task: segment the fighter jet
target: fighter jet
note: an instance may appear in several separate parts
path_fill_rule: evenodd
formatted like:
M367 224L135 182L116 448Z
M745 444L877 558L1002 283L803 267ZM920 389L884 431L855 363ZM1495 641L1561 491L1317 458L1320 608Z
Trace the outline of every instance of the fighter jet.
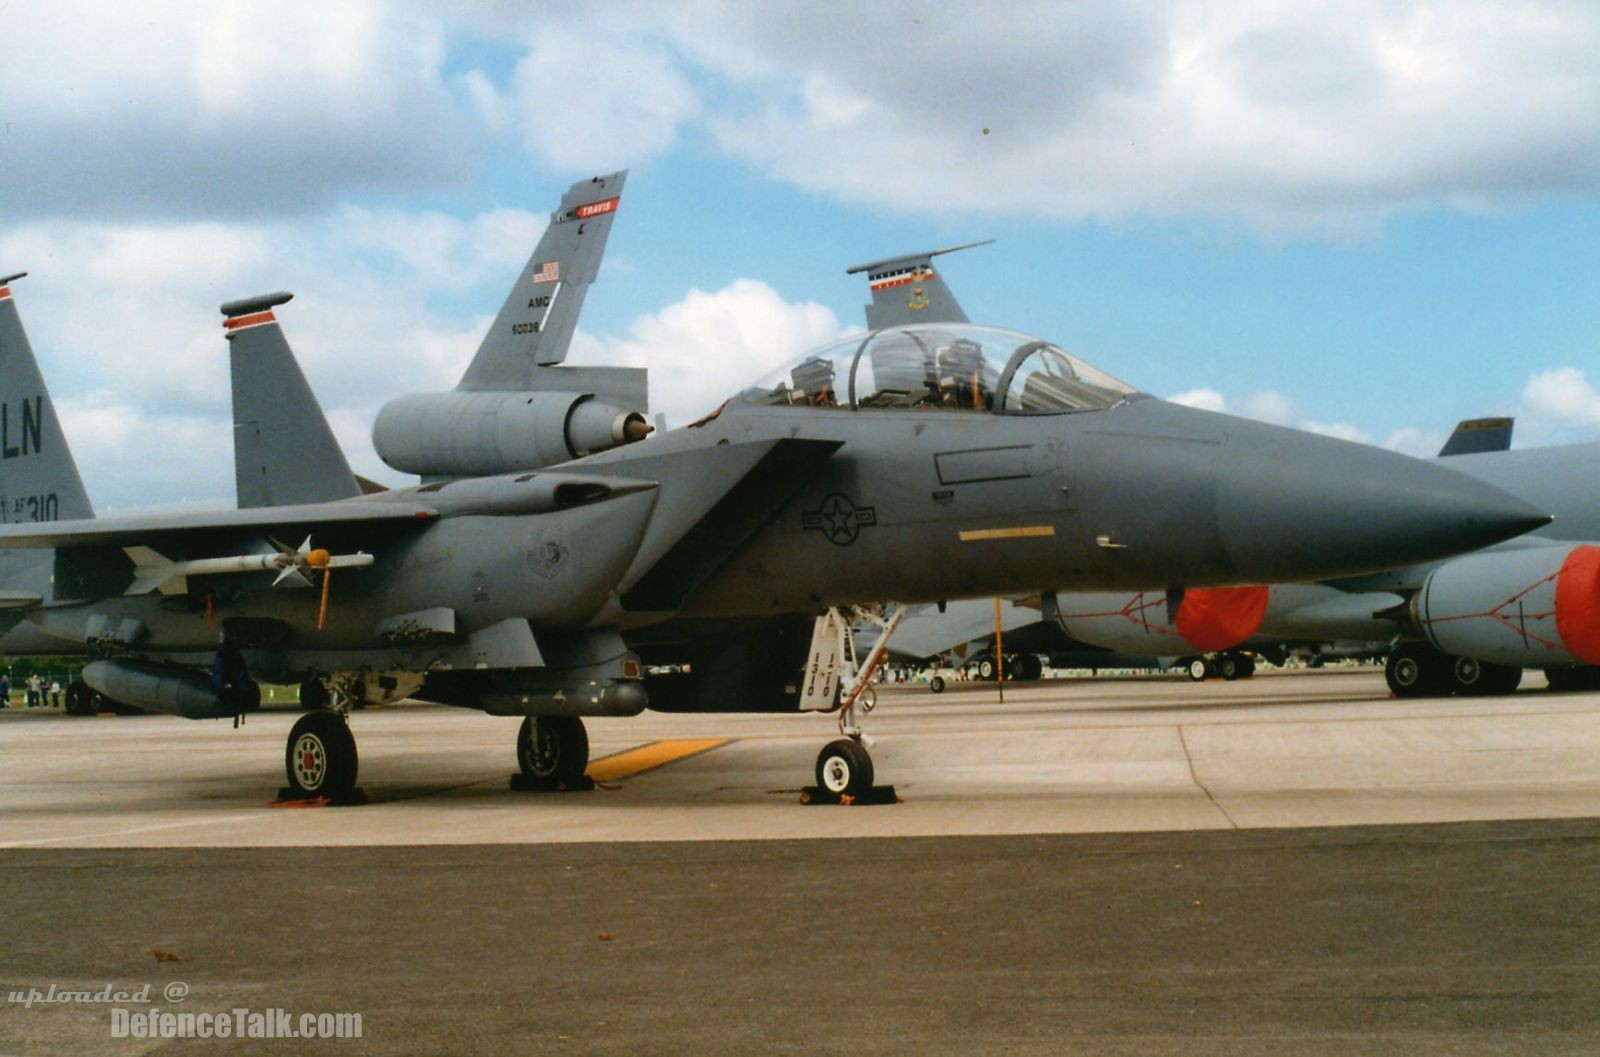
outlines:
M0 548L52 548L53 583L27 617L37 628L96 653L83 679L114 698L195 718L236 716L253 705L250 676L316 687L368 679L417 682L416 697L523 718L517 758L529 782L566 786L582 776L588 754L582 716L664 711L792 711L841 705L823 628L838 608L863 601L910 603L1058 588L1164 589L1356 574L1459 553L1546 522L1540 510L1466 476L1388 452L1169 404L1136 390L1050 343L996 328L957 323L890 328L830 345L737 393L702 420L640 444L628 443L628 407L614 404L610 450L551 463L570 437L495 427L493 415L548 401L545 370L504 311L468 377L486 387L404 398L401 418L432 433L404 462L427 483L378 493L187 516L129 515L87 523L0 527ZM285 746L288 783L298 796L343 796L355 785L358 753L344 716L323 708L300 719ZM819 785L845 794L872 784L871 760L859 735L830 742L816 760ZM235 343L276 324L274 298L225 305L224 331ZM543 286L538 259L518 285Z

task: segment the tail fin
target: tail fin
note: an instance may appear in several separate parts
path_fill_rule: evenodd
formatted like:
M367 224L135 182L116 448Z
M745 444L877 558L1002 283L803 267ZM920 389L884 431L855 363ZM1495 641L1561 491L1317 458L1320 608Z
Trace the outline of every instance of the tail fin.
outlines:
M1439 457L1509 450L1515 421L1510 416L1467 420L1460 422L1439 452Z
M271 309L290 300L293 294L277 293L221 305L230 354L234 424L234 445L238 507L246 508L323 502L362 495L362 491Z
M847 275L867 271L873 301L865 307L868 328L872 330L915 323L964 323L968 319L946 284L932 269L931 260L935 256L992 243L993 239L903 256L848 268Z
M92 518L94 513L13 300L10 284L27 273L18 273L0 278L0 523L33 522Z
M524 390L536 387L530 378L539 368L564 361L588 286L596 277L627 173L623 171L575 183L566 194L457 388L472 391Z

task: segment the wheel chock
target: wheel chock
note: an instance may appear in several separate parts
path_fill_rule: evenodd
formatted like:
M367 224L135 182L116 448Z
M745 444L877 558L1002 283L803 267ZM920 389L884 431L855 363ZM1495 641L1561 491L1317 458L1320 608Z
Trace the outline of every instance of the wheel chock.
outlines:
M519 772L511 776L509 786L514 791L545 793L562 793L590 791L597 787L595 781L586 774L570 782L553 787L540 785L533 779Z
M865 806L876 806L896 804L905 802L897 794L893 785L871 787L866 793L854 797L834 793L817 786L804 786L800 792L800 803L807 806L824 805Z
M269 802L266 806L274 808L348 807L365 805L368 801L363 789L358 787L341 797L332 798L321 796L306 798L290 787L284 787L279 789L275 800Z

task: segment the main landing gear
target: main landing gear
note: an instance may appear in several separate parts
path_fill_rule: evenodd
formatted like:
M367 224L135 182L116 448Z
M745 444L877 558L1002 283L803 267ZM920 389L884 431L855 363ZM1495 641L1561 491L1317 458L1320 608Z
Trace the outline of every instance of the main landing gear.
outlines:
M299 686L299 702L307 711L293 726L287 740L285 760L287 787L280 791L279 800L298 801L325 799L334 804L361 803L364 799L356 786L359 767L359 758L355 740L348 723L348 699L332 693L323 679L311 676Z
M817 620L806 672L808 687L802 707L825 707L838 701L840 738L826 745L817 758L815 769L816 785L804 793L807 802L839 803L894 802L893 787L874 787L874 766L869 751L873 741L857 724L857 708L865 715L876 701L871 681L887 655L887 644L905 616L905 606L891 603L881 607L832 608ZM878 629L877 637L859 665L853 630L857 625L871 625Z
M585 774L589 760L589 745L585 726L581 718L573 716L547 716L525 717L517 736L517 757L521 773L513 780L516 788L551 791L561 791L593 787Z
M1226 681L1251 678L1255 671L1255 661L1253 656L1247 653L1236 651L1228 651L1215 655L1191 658L1183 667L1191 680L1202 681L1209 678L1219 677Z
M1475 696L1508 694L1516 690L1522 679L1523 669L1444 654L1427 642L1400 642L1391 651L1385 663L1385 677L1392 694L1401 698L1445 696L1452 694Z
M356 744L344 713L320 708L301 717L289 733L286 750L286 772L289 785L279 797L284 800L307 800L326 798L332 802L348 802L354 795L359 763Z

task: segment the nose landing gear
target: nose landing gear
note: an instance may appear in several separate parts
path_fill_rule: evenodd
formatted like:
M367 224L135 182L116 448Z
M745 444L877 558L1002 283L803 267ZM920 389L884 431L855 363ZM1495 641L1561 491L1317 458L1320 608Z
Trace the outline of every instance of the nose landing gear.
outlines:
M870 804L899 802L892 786L874 786L874 765L868 750L874 742L856 723L856 709L867 714L877 702L871 681L886 657L887 645L905 615L905 607L892 603L879 607L831 608L816 621L806 675L810 701L839 704L839 738L824 746L815 764L816 785L802 789L802 803ZM865 655L865 663L858 663L853 627L870 624L878 629L877 637Z

